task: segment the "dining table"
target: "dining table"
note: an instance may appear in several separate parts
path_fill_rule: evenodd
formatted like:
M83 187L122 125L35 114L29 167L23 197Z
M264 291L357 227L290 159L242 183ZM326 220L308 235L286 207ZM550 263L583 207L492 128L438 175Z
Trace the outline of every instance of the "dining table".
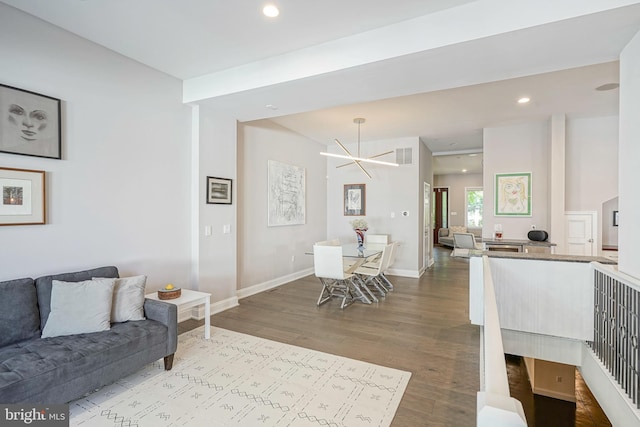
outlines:
M357 243L348 243L340 245L342 248L342 257L348 262L350 266L345 272L350 274L367 261L380 255L381 255L385 245L372 244L360 249ZM313 255L313 249L304 253L308 255Z

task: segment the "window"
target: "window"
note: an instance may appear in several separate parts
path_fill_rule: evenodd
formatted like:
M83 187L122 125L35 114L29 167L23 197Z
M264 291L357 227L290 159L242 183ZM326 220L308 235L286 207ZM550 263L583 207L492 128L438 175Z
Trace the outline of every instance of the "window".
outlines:
M483 188L465 188L466 195L465 199L466 217L466 224L467 228L482 228L483 220Z

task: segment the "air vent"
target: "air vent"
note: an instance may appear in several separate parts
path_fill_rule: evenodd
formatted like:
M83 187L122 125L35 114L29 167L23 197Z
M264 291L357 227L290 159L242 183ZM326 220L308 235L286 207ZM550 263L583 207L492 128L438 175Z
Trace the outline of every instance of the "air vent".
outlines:
M412 148L400 148L396 149L396 163L401 164L399 165L406 164L412 164Z

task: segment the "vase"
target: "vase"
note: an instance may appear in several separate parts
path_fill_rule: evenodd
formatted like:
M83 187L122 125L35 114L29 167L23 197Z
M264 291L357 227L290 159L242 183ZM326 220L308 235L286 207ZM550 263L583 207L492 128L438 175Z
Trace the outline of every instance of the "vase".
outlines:
M356 234L358 243L358 251L361 252L365 249L364 244L364 239L365 233L368 229L362 229L356 228L354 230Z

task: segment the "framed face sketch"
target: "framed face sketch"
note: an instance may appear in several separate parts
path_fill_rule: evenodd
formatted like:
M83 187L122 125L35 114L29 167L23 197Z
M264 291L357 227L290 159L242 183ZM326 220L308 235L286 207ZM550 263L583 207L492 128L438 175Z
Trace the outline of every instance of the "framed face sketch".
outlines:
M366 213L366 184L346 184L344 187L344 216L364 216Z
M232 204L232 180L230 179L211 177L207 177L207 204Z
M0 152L57 159L61 159L61 100L48 96L0 84Z
M505 174L495 174L495 216L517 216L528 217L532 215L531 192L531 173L505 173Z
M46 220L45 189L45 172L36 170L15 169L9 168L0 168L0 226L16 225L45 224Z

